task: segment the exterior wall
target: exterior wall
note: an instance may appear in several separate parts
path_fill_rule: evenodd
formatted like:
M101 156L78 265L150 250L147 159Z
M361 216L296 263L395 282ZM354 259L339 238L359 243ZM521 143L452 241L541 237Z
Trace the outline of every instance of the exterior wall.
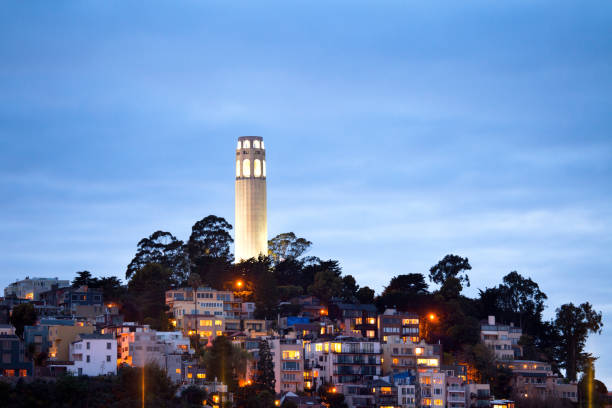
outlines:
M235 214L235 256L236 262L259 256L260 254L267 255L268 251L267 244L267 212L265 150L262 137L254 136L239 137L236 153ZM260 172L258 172L254 161L260 161Z
M165 362L162 357L162 347L157 342L155 331L148 331L122 333L117 339L118 343L118 364L127 364L133 367L142 367L148 364L156 364L161 367L165 367Z
M194 315L222 317L235 317L234 304L240 301L235 299L232 291L219 291L206 287L199 287L195 293L196 297L194 304L193 288L183 288L166 291L166 305L169 307L176 322L176 327L185 329L185 316L190 315ZM191 329L195 330L195 326Z
M501 361L506 361L513 360L520 357L522 354L522 348L517 344L522 334L522 329L509 325L505 325L495 324L495 316L489 316L487 324L483 324L481 327L481 341L494 352L497 359Z
M417 342L420 340L419 325L419 316L415 313L399 313L392 309L388 309L384 314L378 316L379 338L384 341L390 336L398 336L407 341Z
M549 396L555 396L559 398L565 398L577 403L577 383L572 383L566 384L552 372L550 364L538 361L524 360L515 360L504 365L512 370L513 376L512 384L514 391L524 396L543 398Z
M438 369L440 361L439 356L435 353L433 345L429 345L423 341L419 343L413 343L409 340L406 341L398 336L387 336L387 342L381 344L384 360L382 367L383 375L402 372L408 370L420 369L424 370L431 369Z
M466 407L466 392L465 388L464 381L457 377L451 376L446 376L446 394L447 408L462 408Z
M472 407L476 408L485 407L490 407L490 384L478 384L472 383L466 385L466 399L467 407Z
M15 335L0 335L0 375L7 377L14 377L19 376L21 377L32 376L34 372L34 363L26 360L24 343Z
M181 354L193 354L194 352L190 346L190 342L189 338L185 337L182 332L178 331L174 332L162 332L156 331L156 338L159 343L163 343L167 345L169 349L172 353Z
M75 375L86 375L90 376L109 375L115 375L117 372L117 342L112 335L91 335L93 336L83 335L82 338L70 344L70 360L75 364L67 366L67 371Z
M60 280L56 278L32 278L12 283L4 289L4 296L14 295L18 298L23 299L36 300L40 300L40 294L52 289L54 284L58 287L66 287L70 286L70 281L66 280Z
M445 374L431 370L419 372L420 400L420 406L424 408L433 408L444 407L446 403L446 391Z
M273 357L274 367L276 382L275 389L276 393L291 391L295 393L304 390L304 380L303 345L301 340L293 339L272 339L268 341Z
M51 325L48 327L49 349L49 359L53 361L69 361L70 355L69 345L74 342L79 334L90 334L94 332L94 327L89 325L84 325L82 326L78 324L73 326L61 325Z

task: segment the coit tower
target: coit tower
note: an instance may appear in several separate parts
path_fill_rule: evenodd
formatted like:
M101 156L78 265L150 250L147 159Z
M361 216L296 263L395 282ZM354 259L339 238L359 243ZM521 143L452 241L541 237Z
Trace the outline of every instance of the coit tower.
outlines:
M263 138L259 136L243 136L238 138L236 153L235 212L235 261L239 262L253 257L257 258L260 254L267 255L268 250L267 241L267 211L266 188L266 170L265 151Z

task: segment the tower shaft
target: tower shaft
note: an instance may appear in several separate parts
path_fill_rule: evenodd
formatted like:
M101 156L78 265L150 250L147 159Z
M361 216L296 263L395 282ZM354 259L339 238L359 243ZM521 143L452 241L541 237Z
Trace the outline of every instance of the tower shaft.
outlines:
M236 153L235 212L235 261L239 262L253 257L257 258L260 254L267 255L267 208L265 151L262 137L256 136L244 136L239 138Z

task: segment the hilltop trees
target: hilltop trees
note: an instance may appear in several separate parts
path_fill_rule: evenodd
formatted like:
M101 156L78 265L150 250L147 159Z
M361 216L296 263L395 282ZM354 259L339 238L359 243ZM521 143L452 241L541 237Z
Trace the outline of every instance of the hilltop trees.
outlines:
M463 258L456 255L450 254L447 255L435 265L430 268L429 278L432 282L442 285L441 292L445 292L454 294L458 288L460 293L464 283L468 286L470 286L469 278L466 271L471 270L472 268L467 258Z
M15 328L15 332L18 337L23 338L24 327L33 325L36 323L37 317L36 311L31 303L24 303L14 307L10 317L10 322Z
M268 241L268 252L274 264L281 262L298 258L308 250L313 243L303 238L299 238L292 232L280 234Z
M579 368L587 365L590 355L584 353L584 349L589 333L600 333L603 326L601 312L596 312L590 303L586 302L576 306L572 303L562 305L556 312L555 325L561 334L559 348L558 347L559 358L562 362L562 367L566 369L566 377L572 381L576 381L576 374Z
M173 280L177 283L182 283L187 277L187 266L185 262L185 257L183 245L183 241L178 240L175 236L168 232L158 230L152 234L148 238L144 238L138 242L137 253L127 267L125 277L129 279L139 270L149 264L154 263L161 265L171 270Z

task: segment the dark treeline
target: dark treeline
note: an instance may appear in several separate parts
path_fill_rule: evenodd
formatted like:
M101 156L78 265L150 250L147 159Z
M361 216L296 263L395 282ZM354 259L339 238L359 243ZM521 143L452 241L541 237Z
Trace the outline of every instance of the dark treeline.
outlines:
M590 333L600 333L603 325L601 313L595 311L589 303L561 305L556 311L554 320L543 319L547 296L533 280L515 271L508 273L497 286L480 290L476 299L462 295L463 288L471 284L469 277L471 266L467 257L447 255L424 273L405 273L395 276L378 296L367 286L360 287L353 276L343 274L338 261L305 256L312 243L291 233L280 234L269 241L269 255L233 264L231 226L225 219L211 215L195 223L187 242L181 241L169 232L157 231L138 242L136 254L126 269L127 286L122 286L118 278L93 278L88 271L79 272L74 284L103 288L105 300L118 303L126 319L151 324L154 329L168 330L169 325L164 295L165 291L174 287L206 285L219 290L236 290L246 300L256 303L256 317L275 319L279 314L288 315L299 312L299 306L285 304L279 310L279 304L301 295L314 295L325 305L332 301L355 303L374 303L381 312L388 308L416 312L423 316L435 314L435 320L421 319L426 342L443 343L445 363L461 362L468 363L477 370L478 379L492 384L495 395L509 395L508 381L510 374L495 364L493 354L479 341L480 321L490 315L496 316L498 322L522 327L523 335L520 341L524 351L524 358L550 362L557 373L564 369L567 380L576 380L578 374L595 361L595 357L584 351L586 341ZM430 288L428 282L435 284L437 289Z

